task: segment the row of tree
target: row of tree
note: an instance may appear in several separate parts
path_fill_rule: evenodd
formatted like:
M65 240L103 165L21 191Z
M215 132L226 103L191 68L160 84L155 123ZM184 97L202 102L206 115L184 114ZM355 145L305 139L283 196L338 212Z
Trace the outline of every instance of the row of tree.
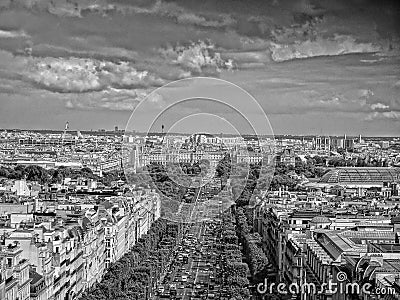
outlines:
M252 278L253 283L263 282L267 275L268 260L265 254L262 249L262 243L260 235L257 233L253 233L248 221L244 208L238 207L235 212L238 237L243 246L243 252L245 256L251 272Z
M56 169L45 169L39 166L35 165L27 166L20 165L13 167L8 167L0 166L0 176L5 178L18 180L25 179L29 181L35 181L41 184L50 184L61 183L66 178L70 178L74 179L81 178L92 179L97 180L108 186L112 183L110 182L120 179L125 179L122 171L116 171L103 174L103 177L100 177L94 174L91 169L86 167L77 169L75 168L64 167L60 167Z
M342 157L336 157L329 160L328 163L329 166L338 167L348 166L349 167L388 167L389 165L389 160L371 159L367 157L363 158L364 157L360 157L348 158L346 159Z
M187 192L187 188L190 184L190 180L182 171L182 170L178 164L170 164L167 166L156 164L149 164L146 168L146 172L149 176L145 177L149 186L155 188L166 198L175 200L180 201Z
M223 215L222 230L222 240L223 272L223 284L230 293L230 299L237 300L246 300L250 299L250 292L248 288L249 284L247 277L248 272L249 272L247 264L242 262L242 255L238 243L238 238L236 234L236 229L235 220L232 215L230 209Z
M99 300L104 299L127 300L140 300L149 298L155 281L165 269L167 265L173 256L173 251L178 239L180 228L179 224L171 223L159 218L152 226L148 233L138 240L133 249L110 267L100 283L98 283L82 296L81 300Z

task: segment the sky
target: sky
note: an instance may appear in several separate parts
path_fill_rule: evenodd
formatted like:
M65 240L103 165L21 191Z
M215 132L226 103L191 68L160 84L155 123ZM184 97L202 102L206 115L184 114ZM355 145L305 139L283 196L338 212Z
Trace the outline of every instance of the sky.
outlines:
M292 134L367 135L398 135L400 127L400 7L398 1L353 0L245 0L78 0L0 0L0 128L63 129L67 120L71 130L126 128L144 130L149 120L179 98L170 98L179 85L170 85L177 80L193 83L194 98L213 95L231 100L253 123L262 124L260 133ZM198 130L219 132L222 127L218 116L209 122L200 120L198 114L205 111L193 105L180 110L183 120L175 124L190 132ZM238 86L214 84L204 86L204 81L184 81L190 77L216 78L215 82L230 82ZM149 102L142 109L131 117L133 110L145 101ZM192 113L197 114L191 122L185 117ZM175 94L190 97L188 91ZM264 118L270 127L264 131ZM255 109L254 101L258 102L261 109ZM205 112L211 109L206 103Z

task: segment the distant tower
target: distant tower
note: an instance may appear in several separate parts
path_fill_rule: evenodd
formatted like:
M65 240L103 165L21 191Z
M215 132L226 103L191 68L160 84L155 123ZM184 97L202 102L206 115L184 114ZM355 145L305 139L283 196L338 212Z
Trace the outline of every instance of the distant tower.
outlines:
M64 153L65 150L64 143L65 138L67 130L69 129L69 122L67 121L65 125L64 131L63 132L61 136L61 153Z
M63 130L62 137L62 144L64 144L64 138L65 140L66 133L69 128L69 122L67 121L65 125L64 132Z
M360 133L359 138L359 142L361 145L362 141L362 137Z
M163 123L161 127L162 139L162 143L164 146L166 139L166 138L164 134L164 125Z

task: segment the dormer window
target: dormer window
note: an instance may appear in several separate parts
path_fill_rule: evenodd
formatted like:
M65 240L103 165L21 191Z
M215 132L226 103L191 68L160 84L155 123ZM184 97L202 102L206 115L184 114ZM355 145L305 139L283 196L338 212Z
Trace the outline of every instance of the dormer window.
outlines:
M11 258L7 258L7 268L11 268L13 265L13 259Z

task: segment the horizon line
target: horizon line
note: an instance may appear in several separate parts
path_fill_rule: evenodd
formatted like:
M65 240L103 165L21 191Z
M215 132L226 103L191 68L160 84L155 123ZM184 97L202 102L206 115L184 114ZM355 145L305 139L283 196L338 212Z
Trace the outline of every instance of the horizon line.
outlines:
M277 133L272 135L270 134L259 134L259 136L273 136L286 137L284 136L293 137L308 137L312 136L323 137L355 137L359 138L360 134L348 134L344 133L338 134L322 134L304 133L300 134L290 133ZM118 129L118 131L112 130L113 129L108 130L103 128L97 129L84 129L66 130L67 133L76 132L106 133L118 133L120 134L125 133L125 129ZM42 132L53 132L60 133L65 130L59 129L38 129L16 128L0 128L0 131L13 131ZM182 135L205 134L218 135L241 136L255 136L255 134L247 133L239 135L234 133L220 133L203 132L199 133L179 132L171 132L170 135ZM400 136L392 135L361 135L361 137L368 138L400 138ZM146 132L138 131L132 130L134 131L128 131L128 133L137 134L142 134L164 135L167 133L157 132Z

